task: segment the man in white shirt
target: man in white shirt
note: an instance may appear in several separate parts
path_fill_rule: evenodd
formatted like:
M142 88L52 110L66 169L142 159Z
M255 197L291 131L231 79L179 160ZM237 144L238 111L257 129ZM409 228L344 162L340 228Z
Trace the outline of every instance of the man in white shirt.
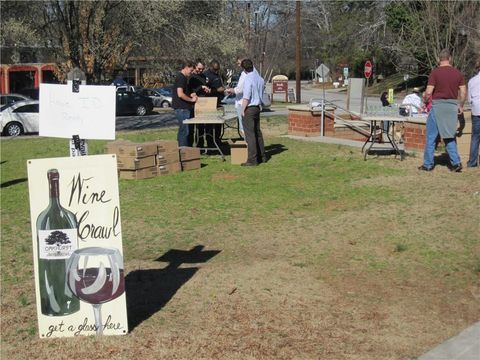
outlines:
M402 103L402 105L406 106L409 111L409 115L414 115L418 114L421 110L422 104L422 100L419 94L420 94L420 89L416 87L414 89L413 87L413 92L405 97Z
M235 93L235 107L237 115L238 121L239 130L239 134L243 137L245 136L244 132L243 123L242 109L243 93L243 89L245 78L247 74L241 66L241 63L244 59L244 57L237 57L237 64L242 70L236 86L232 88L227 89L227 93L231 95ZM254 67L253 72L258 73Z
M478 165L480 141L480 58L475 65L475 69L477 73L474 77L469 80L468 85L468 97L471 104L472 129L469 159L467 163L467 167L477 167Z
M240 164L243 166L255 166L262 162L267 162L267 157L265 151L263 137L260 127L260 113L263 102L264 84L264 80L254 69L251 59L245 59L240 63L246 74L243 86L242 113L245 137L248 147L248 153L247 162Z

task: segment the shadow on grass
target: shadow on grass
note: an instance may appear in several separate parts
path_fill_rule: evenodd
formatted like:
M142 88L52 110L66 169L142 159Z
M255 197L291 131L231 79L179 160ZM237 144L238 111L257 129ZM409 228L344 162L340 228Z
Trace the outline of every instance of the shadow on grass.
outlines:
M27 178L18 178L20 179L16 179L4 182L0 184L0 188L4 188L20 183L24 182L28 180Z
M170 250L154 261L169 262L168 266L162 269L135 270L129 273L125 278L127 307L129 326L130 332L141 323L149 318L164 307L181 287L200 269L198 267L180 268L182 264L190 264L205 263L218 254L221 250L213 250L203 251L204 245L199 245L187 251L174 249Z
M446 167L450 169L451 167L450 159L448 154L445 152L438 155L437 154L434 158L434 166L442 166Z
M265 151L268 158L270 158L273 156L281 153L288 150L283 144L270 144L265 147Z
M368 155L386 156L395 155L396 153L395 149L388 149L375 148L368 150ZM405 152L401 151L402 152L405 154Z
M265 150L266 154L269 159L273 156L281 153L288 150L283 144L271 144L266 146L265 145ZM229 144L223 141L219 145L220 149L221 147L222 153L226 156L231 155L231 151L230 146ZM209 150L205 152L205 148L201 148L201 152L202 154L213 155L220 155L219 151L217 150ZM238 141L236 140L241 140L240 138L236 138L232 140Z

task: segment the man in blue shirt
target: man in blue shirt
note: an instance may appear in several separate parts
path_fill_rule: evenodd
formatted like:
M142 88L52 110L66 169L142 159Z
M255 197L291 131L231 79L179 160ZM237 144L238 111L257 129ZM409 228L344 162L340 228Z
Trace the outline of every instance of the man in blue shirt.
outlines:
M260 127L260 114L262 103L264 88L264 80L254 69L251 59L245 59L241 62L241 66L244 70L246 74L243 87L242 114L245 137L248 147L248 155L247 162L240 164L243 166L255 166L262 162L267 162L267 157L265 151L263 137Z

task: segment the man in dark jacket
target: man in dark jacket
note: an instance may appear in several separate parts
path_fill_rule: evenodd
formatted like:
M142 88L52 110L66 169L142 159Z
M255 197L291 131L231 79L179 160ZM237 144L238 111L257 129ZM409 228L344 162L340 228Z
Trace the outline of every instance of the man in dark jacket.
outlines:
M212 60L210 63L210 68L204 73L207 82L206 85L210 89L210 93L206 96L217 98L217 107L221 106L221 101L225 95L225 89L222 78L220 74L220 63L216 60ZM207 132L212 135L207 137L208 147L216 147L213 143L213 133L215 136L215 141L217 144L221 144L220 136L222 126L219 124L215 124L211 125L207 125Z

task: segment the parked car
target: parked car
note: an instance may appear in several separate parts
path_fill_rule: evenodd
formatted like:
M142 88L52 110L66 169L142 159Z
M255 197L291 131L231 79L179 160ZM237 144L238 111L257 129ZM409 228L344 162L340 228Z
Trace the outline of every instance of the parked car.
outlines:
M169 86L168 86L160 88L154 90L160 93L168 103L168 107L171 107L172 105L172 95L173 87ZM162 106L163 107L167 107L165 101Z
M26 89L22 89L17 92L21 94L35 100L39 100L39 88L28 88Z
M263 107L262 105L263 111L270 111L268 110L271 106L271 102L269 94L265 93L263 95ZM236 98L234 94L230 95L226 95L222 100L221 103L224 105L230 105L235 104L235 100Z
M23 100L17 102L6 108L0 112L0 133L7 136L17 136L26 133L39 132L39 100Z
M122 115L135 114L141 116L145 115L151 112L153 108L153 103L151 98L147 97L135 92L125 91L117 91L116 96L116 115Z
M151 98L155 107L159 107L166 108L171 107L172 101L171 91L166 90L160 91L160 89L144 89L146 88L139 90L139 93L145 96L147 96Z
M121 91L122 92L138 92L142 90L142 88L137 86L129 85L119 85L121 86L117 86L116 89L117 92Z
M29 97L21 94L12 93L10 94L0 95L0 111L1 111L15 103L19 101L29 100L33 100Z

